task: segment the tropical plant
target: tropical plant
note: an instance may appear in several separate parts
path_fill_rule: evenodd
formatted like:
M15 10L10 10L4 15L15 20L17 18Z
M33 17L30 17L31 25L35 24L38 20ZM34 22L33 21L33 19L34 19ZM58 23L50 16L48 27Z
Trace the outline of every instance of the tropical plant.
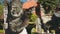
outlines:
M54 11L54 10L56 7L58 3L59 5L60 1L60 0L39 0L41 5L42 5L45 10L46 10L46 6L49 7L49 6L51 7L47 10L49 11L52 10L50 11Z

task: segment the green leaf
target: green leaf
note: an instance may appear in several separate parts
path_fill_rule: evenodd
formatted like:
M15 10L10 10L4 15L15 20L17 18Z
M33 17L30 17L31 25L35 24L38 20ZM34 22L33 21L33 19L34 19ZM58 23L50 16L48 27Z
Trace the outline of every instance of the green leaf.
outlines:
M0 5L0 15L4 14L3 13L3 5Z

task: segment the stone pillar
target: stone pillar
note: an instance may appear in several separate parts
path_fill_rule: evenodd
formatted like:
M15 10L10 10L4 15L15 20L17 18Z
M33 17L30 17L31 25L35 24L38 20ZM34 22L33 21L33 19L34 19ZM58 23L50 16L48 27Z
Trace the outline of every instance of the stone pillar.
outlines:
M7 0L4 1L3 12L4 12L4 24L5 24L4 27L7 28L6 26L8 25L6 24L7 14L8 14L7 2L8 3ZM6 26L5 25L6 25Z

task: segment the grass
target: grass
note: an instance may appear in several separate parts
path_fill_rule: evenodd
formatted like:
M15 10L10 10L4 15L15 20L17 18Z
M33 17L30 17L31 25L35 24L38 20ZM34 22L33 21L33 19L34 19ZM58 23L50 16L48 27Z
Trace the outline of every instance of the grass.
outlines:
M0 32L4 32L4 30L0 30Z

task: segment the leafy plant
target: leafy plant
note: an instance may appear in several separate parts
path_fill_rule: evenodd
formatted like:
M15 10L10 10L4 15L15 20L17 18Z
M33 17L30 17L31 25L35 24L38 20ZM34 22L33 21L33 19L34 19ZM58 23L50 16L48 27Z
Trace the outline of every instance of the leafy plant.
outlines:
M33 22L36 20L37 16L38 15L32 14L31 17L30 21Z
M56 7L58 3L59 5L60 1L60 0L39 0L41 5L42 5L45 10L46 10L46 6L50 6L51 8L47 11L51 11L49 10L53 11L54 11L54 10Z
M3 13L3 5L0 5L0 15L4 14Z

